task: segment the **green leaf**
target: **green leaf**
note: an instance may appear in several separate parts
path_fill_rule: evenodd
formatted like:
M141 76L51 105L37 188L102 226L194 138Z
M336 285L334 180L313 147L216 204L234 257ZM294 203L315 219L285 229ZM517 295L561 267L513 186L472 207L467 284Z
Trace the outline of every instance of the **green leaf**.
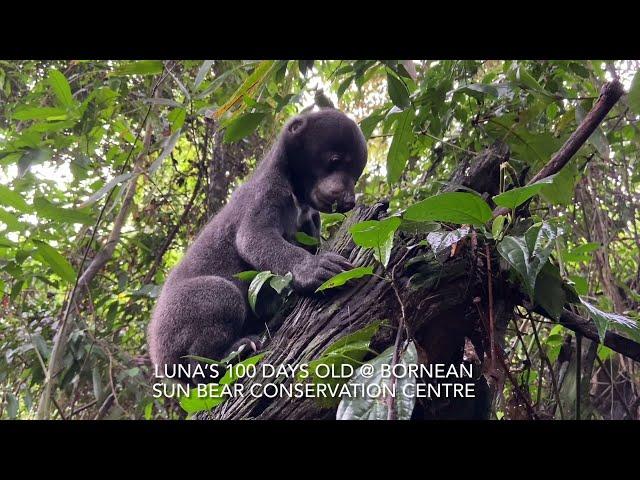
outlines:
M183 126L186 119L186 110L183 108L174 108L167 116L167 118L171 124L171 127L174 132L181 130L182 126Z
M493 239L498 239L500 236L502 234L506 218L504 215L499 215L493 220L492 225L491 231Z
M380 398L376 398L365 394L364 396L350 395L341 399L336 415L336 420L386 420L389 414L388 403ZM383 365L390 365L395 351L395 346L391 346L376 358L366 363L373 367L372 375L362 375L362 366L358 369L349 383L365 386L365 392L368 385L378 385L380 390L391 387L393 379L391 376L383 376ZM397 420L410 420L414 408L416 399L415 395L405 395L405 393L411 393L412 389L407 387L413 383L415 392L416 377L412 375L407 375L395 378L395 396L394 405ZM417 352L414 342L410 342L398 362L406 366L418 363Z
M570 275L569 278L574 285L573 285L578 295L587 295L589 290L587 279L581 276L577 275Z
M181 131L177 130L164 140L163 150L156 160L152 164L148 169L148 174L153 175L161 165L164 160L169 156L175 147L181 135Z
M8 205L22 212L26 213L32 211L28 205L24 200L21 195L14 191L3 185L0 185L0 204Z
M65 109L54 107L44 107L22 106L15 109L12 116L16 120L65 120L67 116L67 111Z
M250 270L248 271L244 271L233 275L233 277L243 281L250 281L254 279L256 275L258 275L259 272L255 270Z
M222 385L229 385L235 383L236 381L244 376L243 373L246 374L248 366L255 365L264 358L267 352L262 352L249 358L248 358L236 364L232 367L226 371L225 375L221 378L219 384Z
M613 324L631 337L635 342L640 342L640 327L637 322L630 318L619 314L605 312L599 309L585 300L581 299L581 303L587 309L589 316L594 322L597 328L600 341L603 342L606 332L611 324Z
M261 87L275 70L278 64L272 60L265 60L260 62L251 74L247 77L243 83L229 99L214 114L215 118L219 118L230 109L242 98L246 95L249 95ZM222 74L219 78L218 79L222 78Z
M368 140L371 136L375 128L379 123L380 121L384 119L384 115L380 114L373 114L368 117L364 119L360 122L360 127L364 136Z
M628 103L631 110L636 114L640 114L640 69L634 76L629 90L628 99Z
M327 228L334 225L342 223L346 217L346 215L342 213L334 212L336 213L328 213L320 212L321 220L321 224L323 228Z
M65 257L47 243L34 239L33 241L36 246L38 252L44 261L51 267L53 271L69 283L75 282L76 277L76 273L71 264L67 261Z
M180 396L179 401L181 407L190 415L202 411L209 411L222 403L226 400L222 393L222 387L218 385L210 385L206 390L206 394L201 396L198 394L198 388L192 386L189 390L189 394Z
M20 222L16 216L0 208L0 221L6 225L6 231L19 231L23 230L27 225L21 222Z
M111 76L147 75L154 75L162 73L163 69L163 62L159 60L141 60L139 61L129 62L119 66L117 69L112 72Z
M460 87L453 92L456 93L465 93L477 99L480 99L486 95L490 95L494 97L498 97L498 92L497 88L492 85L475 83L477 84L470 84Z
M224 142L228 143L237 141L247 136L256 130L261 121L265 118L266 114L262 112L253 112L241 116L234 120L227 126L224 137Z
M69 223L76 223L88 225L94 224L94 218L85 211L64 208L54 205L43 197L36 197L33 202L33 206L39 217L46 218L51 220Z
M407 109L399 115L391 145L388 152L387 159L387 181L391 184L397 183L400 179L405 168L409 155L411 142L414 135L412 129L412 122L414 115L413 109Z
M332 288L338 287L343 285L349 280L361 278L373 274L373 267L372 266L368 267L360 267L340 273L331 278L318 287L315 292L318 292Z
M532 197L540 192L543 187L552 183L555 175L550 176L542 179L530 185L509 190L492 198L497 205L510 209L514 209L525 202Z
M271 278L269 283L272 288L279 294L281 294L283 290L289 286L292 280L292 275L290 272L283 276L279 275L275 275Z
M299 382L307 378L315 384L334 385L343 385L349 379L339 375L319 376L319 367L333 368L340 372L343 365L347 364L355 367L360 364L368 353L379 354L368 347L372 339L384 321L376 321L339 339L326 348L318 358L309 362L307 371L301 370L296 377ZM336 407L340 399L336 396L330 396L326 398L319 398L319 403L327 408Z
M194 90L197 90L199 86L200 86L206 75L210 70L215 61L211 60L205 60L200 67L196 76L194 84Z
M315 246L319 245L319 242L317 238L311 236L304 232L300 231L295 233L295 240L299 243L303 245L310 246Z
M532 298L534 297L536 281L538 274L547 262L552 251L555 245L555 239L558 233L557 228L552 225L545 222L541 225L537 224L533 226L526 232L524 237L509 236L505 236L501 242L497 244L497 250L522 278L524 281L525 290Z
M49 160L52 155L52 151L48 149L44 148L28 148L19 160L18 163L18 177L22 178L25 174L30 169L32 165L37 165Z
M538 279L535 284L534 301L546 311L551 318L557 321L562 313L564 307L567 302L567 297L564 288L562 279L559 274L558 268L546 262L539 274Z
M48 78L48 82L52 89L60 106L66 109L73 107L75 103L73 99L69 83L64 75L56 69L51 69Z
M253 279L249 287L248 292L248 300L251 308L254 313L256 313L255 307L256 305L258 295L260 290L266 281L275 275L269 271L260 271Z
M409 207L403 214L403 218L407 220L418 221L437 221L464 224L482 225L492 219L492 211L486 202L478 195L466 192L448 192L430 197Z
M352 225L349 229L355 244L362 247L374 249L374 257L386 268L389 261L391 252L393 245L394 234L401 223L400 217L391 217L380 221L372 220L362 222Z
M102 187L89 197L89 198L78 205L78 208L83 208L90 205L94 203L105 195L113 188L117 185L128 180L135 175L133 172L129 172L115 177L108 182Z
M404 82L388 70L387 71L387 87L389 96L394 104L395 105L403 110L409 106L410 104L409 92L407 87Z
M572 203L574 192L574 187L577 179L578 173L576 162L571 161L556 174L553 177L553 182L548 185L544 185L539 194L548 202L554 205L568 205Z
M571 251L562 251L561 255L564 262L573 262L577 263L582 262L590 262L592 258L592 253L596 250L601 247L601 244L596 242L588 242L590 243L583 244L573 248Z

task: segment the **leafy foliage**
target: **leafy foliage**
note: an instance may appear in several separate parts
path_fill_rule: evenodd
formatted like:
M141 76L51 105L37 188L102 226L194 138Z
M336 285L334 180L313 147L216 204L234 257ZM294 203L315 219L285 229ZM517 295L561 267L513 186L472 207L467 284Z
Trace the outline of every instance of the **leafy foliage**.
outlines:
M166 61L146 60L0 61L0 335L2 339L0 413L1 418L34 418L46 380L46 371L71 288L93 259L113 247L109 260L82 290L56 379L54 418L179 418L185 415L177 400L154 399L148 387L153 378L146 353L145 331L155 299L168 273L205 222L254 167L265 144L288 118L312 103L316 85L337 106L354 116L368 139L369 164L357 187L358 200L368 204L388 198L390 218L351 228L355 244L372 250L377 261L387 267L398 231L424 233L422 245L439 254L471 237L495 247L512 273L511 282L554 320L573 303L596 323L601 339L609 329L637 340L640 248L637 193L640 179L636 161L639 143L640 77L637 61L501 60L379 61L375 60L257 61ZM533 314L543 351L537 351L531 323L520 324L527 348L517 341L508 359L532 398L541 406L556 403L549 368L537 372L542 353L556 363L568 331ZM628 92L565 169L533 186L523 186L558 150L597 98L600 87L616 71ZM493 194L484 197L468 191L439 193L453 171L495 141L505 142L510 151ZM253 308L263 290L288 295L290 278L254 271L236 276L251 285ZM341 408L355 417L384 416L384 406L361 404ZM324 288L336 287L374 272L370 265L342 273ZM345 218L342 214L322 215L322 233L325 240ZM611 370L619 363L601 347L598 351ZM527 201L531 219L513 215ZM492 208L503 205L512 211L494 219ZM123 225L120 237L109 239L118 221ZM611 409L602 407L597 415L606 417ZM495 412L510 417L502 404ZM310 245L308 237L298 236L299 243ZM504 399L514 393L505 385Z

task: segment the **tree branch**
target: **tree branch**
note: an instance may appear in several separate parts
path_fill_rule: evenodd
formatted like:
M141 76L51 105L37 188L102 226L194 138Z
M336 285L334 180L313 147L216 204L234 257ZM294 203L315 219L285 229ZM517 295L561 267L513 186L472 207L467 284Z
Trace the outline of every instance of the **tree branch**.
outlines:
M616 103L624 92L622 84L618 80L614 80L603 85L600 95L594 106L564 144L554 155L548 163L526 184L530 185L542 179L559 172L569 161L593 133ZM503 207L499 207L494 210L494 217L499 215L508 213L509 210Z

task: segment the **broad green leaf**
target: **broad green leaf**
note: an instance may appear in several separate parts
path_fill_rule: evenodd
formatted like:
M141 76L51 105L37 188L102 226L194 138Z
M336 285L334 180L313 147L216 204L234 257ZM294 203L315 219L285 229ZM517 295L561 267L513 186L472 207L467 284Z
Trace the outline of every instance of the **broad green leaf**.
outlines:
M21 222L20 222L16 216L8 212L1 208L0 209L0 222L6 224L6 231L21 231L27 225Z
M78 208L83 208L92 204L97 201L105 195L113 188L117 185L128 180L135 175L133 172L129 172L115 177L108 182L102 187L89 197L89 198L78 205Z
M389 71L387 71L387 87L389 96L394 104L395 105L403 110L409 106L410 104L409 92L407 87L403 81Z
M12 116L16 120L65 120L67 116L67 113L66 109L55 107L44 107L22 106L15 109Z
M629 90L628 99L628 103L631 110L636 114L640 114L640 70L635 73Z
M237 141L247 136L256 130L256 129L260 123L265 118L266 114L262 112L255 112L251 113L248 113L239 117L231 122L226 128L224 138L224 142L228 143Z
M319 287L315 290L318 292L332 288L338 287L344 285L347 281L364 277L373 274L373 267L371 266L369 267L360 267L340 273L331 278L325 282Z
M14 191L3 185L0 185L0 204L10 206L21 212L30 212L31 210L29 206L22 197L21 195Z
M38 240L33 240L38 252L46 263L51 267L53 271L65 280L71 283L75 282L76 277L76 273L71 264L67 261L65 257L52 247L46 243Z
M216 385L210 385L206 390L205 395L200 395L197 387L193 386L189 389L189 394L180 396L179 401L180 405L187 414L194 414L201 411L209 411L222 403L226 400L222 393L222 386Z
M409 156L411 143L414 136L412 129L412 122L414 115L414 110L409 108L401 113L398 117L391 145L388 152L387 159L387 181L391 184L397 183L400 179L405 168Z
M563 284L562 279L559 274L558 268L547 262L543 267L538 276L538 280L535 284L534 300L538 305L542 306L552 319L559 320L561 314L564 307L567 302L567 298Z
M259 292L265 282L275 275L269 271L261 271L252 280L248 290L248 300L251 308L254 313L256 312L255 308Z
M525 290L533 299L535 290L536 280L539 273L548 260L551 253L555 245L555 239L558 233L557 228L547 223L540 225L534 225L526 232L524 237L509 236L505 236L502 241L497 244L497 250L522 278L524 281Z
M321 224L323 228L327 228L334 225L339 224L346 218L346 214L336 212L334 213L328 213L320 212L321 220Z
M48 81L56 97L58 104L63 108L68 109L74 106L75 103L73 99L69 83L64 75L56 69L51 69L49 74Z
M368 117L364 119L360 122L360 127L365 138L368 139L370 138L375 128L380 122L380 121L384 119L384 115L377 113L378 114L373 114Z
M256 275L260 272L254 270L250 270L248 271L244 271L233 275L233 277L243 281L250 281L254 279Z
M494 202L498 205L510 209L514 209L538 193L546 185L553 183L554 175L544 178L539 181L527 186L512 189L493 197Z
M544 185L540 191L540 195L548 202L555 205L568 205L572 203L574 192L574 187L578 176L578 172L576 162L571 161L556 174L553 177L553 182L548 185Z
M482 225L492 219L492 211L485 201L480 196L466 192L448 192L430 197L407 208L403 215L404 219L415 221L437 221L464 224Z
M33 206L39 217L46 218L51 220L69 223L76 223L90 225L94 223L95 219L86 211L64 208L54 205L46 199L42 197L36 197L33 202Z
M295 233L295 238L297 242L303 245L310 246L317 246L319 243L318 239L309 235L304 232L300 231Z
M120 65L117 69L112 72L111 76L147 75L154 75L162 73L163 69L163 62L159 60L139 60Z
M183 126L186 119L186 110L183 108L174 108L167 116L167 118L171 124L172 132L180 131Z
M578 295L587 295L589 290L588 283L587 279L581 276L577 275L570 275L569 278L574 285L573 285Z
M388 403L381 398L376 398L366 394L361 397L357 395L342 397L336 415L336 420L386 420L389 414ZM372 385L378 385L381 392L383 388L391 388L394 379L383 375L382 365L390 365L395 351L395 346L391 346L376 358L364 364L371 365L373 370L372 375L363 375L361 366L348 383L365 386ZM394 406L397 420L410 420L416 402L415 385L417 380L413 374L395 378L395 395ZM414 342L410 342L398 362L406 366L418 363L417 352ZM412 389L407 387L414 385L413 395Z
M281 294L283 290L289 286L292 280L292 275L290 272L283 276L279 275L274 275L272 278L271 276L269 284L278 294Z
M351 226L349 230L356 245L366 248L370 248L374 250L374 257L386 268L389 261L393 243L394 235L401 222L400 217L392 217L379 221L371 220L358 223Z
M587 309L589 316L594 322L596 325L601 342L603 341L607 330L608 330L610 325L613 324L622 331L630 336L630 338L640 343L640 326L637 321L620 314L605 312L599 309L585 300L581 299L581 303Z

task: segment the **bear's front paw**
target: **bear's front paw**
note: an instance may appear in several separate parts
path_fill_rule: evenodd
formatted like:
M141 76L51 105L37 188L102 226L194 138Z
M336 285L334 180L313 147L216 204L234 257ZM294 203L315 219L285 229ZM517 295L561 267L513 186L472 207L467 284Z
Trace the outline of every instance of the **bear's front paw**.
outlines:
M293 278L293 287L297 292L304 293L309 293L314 291L325 282L334 276L353 267L345 258L338 254L329 252L327 252L314 256L310 256L292 270Z

